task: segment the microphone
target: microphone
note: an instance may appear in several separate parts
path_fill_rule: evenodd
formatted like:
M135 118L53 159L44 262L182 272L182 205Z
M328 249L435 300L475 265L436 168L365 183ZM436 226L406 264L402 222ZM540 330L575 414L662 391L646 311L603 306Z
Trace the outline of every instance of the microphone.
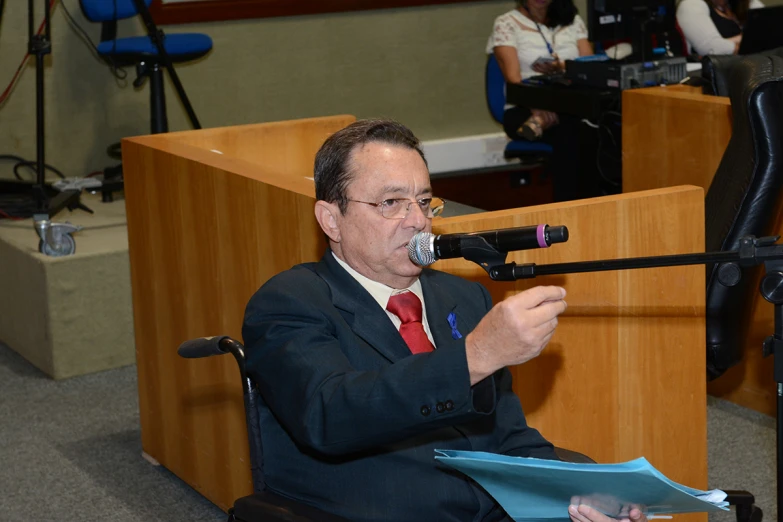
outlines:
M412 262L421 266L427 266L440 259L447 259L461 257L468 251L479 251L491 254L499 252L504 253L512 251L549 247L553 243L559 243L568 241L568 231L566 226L553 226L543 225L494 230L464 234L457 233L453 234L434 235L426 232L419 232L410 241L408 245L408 254Z

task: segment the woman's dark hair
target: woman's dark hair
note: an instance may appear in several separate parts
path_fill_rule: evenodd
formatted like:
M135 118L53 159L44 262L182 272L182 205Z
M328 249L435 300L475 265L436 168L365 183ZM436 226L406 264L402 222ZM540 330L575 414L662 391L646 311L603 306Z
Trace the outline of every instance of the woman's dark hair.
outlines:
M553 28L559 26L567 26L572 24L577 13L578 12L573 0L552 0L547 11L547 25ZM516 0L517 5L527 9L528 0Z
M748 12L750 3L750 0L729 0L729 5L739 21L744 24L747 19Z
M348 204L347 188L354 174L350 166L351 154L355 149L367 143L379 142L416 150L427 165L420 142L409 128L395 121L375 119L377 120L359 120L330 136L316 154L314 172L316 199L336 204L344 215Z

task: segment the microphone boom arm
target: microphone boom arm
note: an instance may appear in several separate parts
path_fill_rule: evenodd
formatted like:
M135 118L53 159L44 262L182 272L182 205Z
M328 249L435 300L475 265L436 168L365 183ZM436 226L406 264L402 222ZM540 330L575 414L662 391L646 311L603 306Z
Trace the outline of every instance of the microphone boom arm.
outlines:
M511 281L534 278L540 275L549 275L646 268L719 263L735 263L743 267L755 266L770 260L783 259L783 245L775 245L780 236L758 238L747 236L741 239L739 250L733 251L671 255L604 260L540 265L533 263L518 265L514 262L484 267L493 281Z

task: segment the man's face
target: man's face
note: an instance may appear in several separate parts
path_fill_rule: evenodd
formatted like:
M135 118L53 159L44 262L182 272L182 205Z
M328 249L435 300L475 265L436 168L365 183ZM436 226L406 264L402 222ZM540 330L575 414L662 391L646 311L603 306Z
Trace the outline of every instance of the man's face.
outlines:
M394 288L406 288L412 284L421 272L421 268L410 261L407 251L408 242L419 231L431 231L431 219L427 219L417 204L411 204L409 214L403 219L388 219L382 216L378 208L367 204L349 201L345 214L337 216L339 232L337 242L333 236L333 249L337 255L364 276ZM380 143L369 143L355 149L352 153L349 165L353 175L347 190L349 200L377 203L387 199L404 198L414 201L432 196L428 169L417 151L405 147Z

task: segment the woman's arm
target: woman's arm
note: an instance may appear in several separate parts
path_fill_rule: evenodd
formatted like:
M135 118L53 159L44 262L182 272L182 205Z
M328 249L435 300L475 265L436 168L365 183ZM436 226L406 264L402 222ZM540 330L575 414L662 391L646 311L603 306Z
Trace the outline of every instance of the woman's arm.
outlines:
M493 51L505 79L507 83L521 83L522 79L521 74L521 70L516 48L509 46L495 46Z
M594 54L594 50L592 45L587 38L581 39L577 41L577 45L579 56L589 56Z
M734 41L722 37L712 21L710 17L708 5L702 0L682 0L677 8L676 17L685 37L698 55L717 54L735 54L738 46Z

